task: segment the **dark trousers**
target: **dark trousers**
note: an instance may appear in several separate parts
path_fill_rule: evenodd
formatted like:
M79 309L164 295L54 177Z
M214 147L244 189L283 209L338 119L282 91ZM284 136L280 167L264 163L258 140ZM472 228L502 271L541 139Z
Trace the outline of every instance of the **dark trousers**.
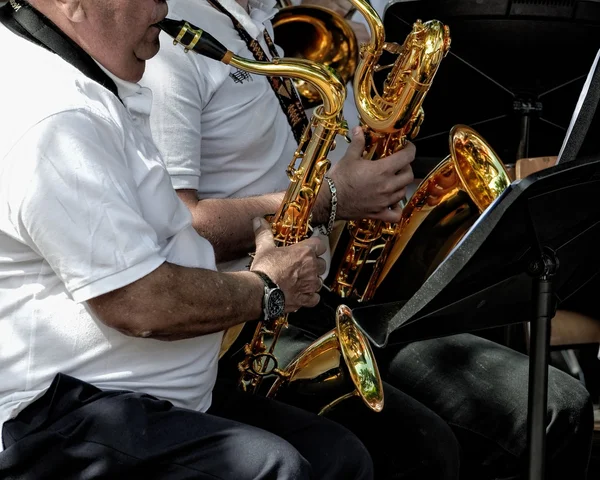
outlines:
M405 479L453 480L458 478L460 453L457 440L446 422L435 413L422 404L388 383L384 382L384 409L378 413L369 410L357 396L346 400L335 406L326 416L345 426L355 434L367 448L373 460L376 480ZM282 334L276 346L275 352L280 365L284 366L298 353L305 349L316 337L312 334L290 325ZM241 347L251 336L254 331L254 325L248 325L226 355L221 360L219 367L219 375L233 380L238 378L237 364L242 357Z
M419 341L403 346L393 346L375 351L381 373L386 382L411 399L439 415L451 428L459 442L461 451L461 480L504 480L525 479L527 470L527 431L528 357L511 349L471 334L462 334L440 338ZM591 447L593 423L593 411L588 392L579 381L552 366L549 372L547 430L547 480L585 480ZM317 335L332 326L333 312L322 303L312 313L308 310L290 320ZM403 430L400 424L395 431Z
M214 390L213 405L207 414L174 407L171 403L143 394L130 392L102 391L93 386L60 373L45 394L22 411L15 419L5 422L2 433L5 450L0 453L0 477L4 480L113 480L139 478L148 480L201 479L369 479L373 478L371 459L363 446L351 432L331 421L275 401L243 394L226 384L219 384Z
M527 433L528 357L498 344L467 333L449 337L416 342L394 352L379 362L389 382L429 407L447 421L459 440L463 453L461 478L477 480L491 479L498 480L527 479ZM580 382L563 372L551 367L549 372L548 391L546 480L585 480L592 441L593 413L588 393Z

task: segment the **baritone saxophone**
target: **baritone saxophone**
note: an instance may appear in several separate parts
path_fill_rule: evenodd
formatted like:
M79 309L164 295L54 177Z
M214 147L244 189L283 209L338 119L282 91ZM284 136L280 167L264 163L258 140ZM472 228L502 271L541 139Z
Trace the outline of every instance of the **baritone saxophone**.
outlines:
M251 73L300 79L310 83L319 93L323 102L313 115L311 122L304 132L299 145L287 170L290 183L279 209L270 220L275 242L279 246L292 245L305 239L311 234L310 217L330 162L327 158L328 152L335 147L335 136L347 134L347 125L343 118L342 109L346 94L345 84L333 70L323 65L303 59L274 59L270 62L259 62L234 55L209 34L185 21L178 21L166 18L157 25L188 51L192 51ZM259 321L252 339L244 348L244 359L239 363L240 375L239 385L242 390L254 393L258 391L265 377L275 374L277 386L268 392L269 397L286 391L287 396L302 395L296 384L304 386L312 380L311 399L318 395L322 400L316 410L323 414L341 401L352 396L359 396L371 410L380 411L383 407L383 391L381 379L370 345L358 328L347 307L339 306L336 317L336 328L319 338L286 368L280 368L275 352L275 346L282 331L287 325L287 314L272 321Z
M360 59L354 77L354 99L365 134L366 143L364 157L368 160L376 160L390 155L403 148L409 140L417 135L424 117L422 105L440 64L450 48L450 34L447 26L436 20L425 21L417 20L402 45L386 42L382 20L374 10L357 4L357 8L367 20L370 32L370 41L360 46ZM398 228L397 224L366 218L361 220L349 222L336 247L330 278L327 283L332 290L343 298L350 298L359 301L370 300L373 296L385 263L393 246ZM397 56L392 65L382 66L378 62L384 51ZM375 73L386 69L390 69L380 89L375 83Z
M410 298L491 202L511 183L503 163L490 146L476 131L466 125L454 125L448 137L450 153L419 185L408 202L401 202L403 208L400 222L393 223L370 219L349 222L336 247L330 277L327 282L331 289L345 299L361 302L372 300L381 303ZM373 10L356 4L368 22L371 34L370 42L361 46L359 63L354 78L354 98L366 138L366 159L377 160L396 152L417 135L424 118L422 104L443 59L447 55L451 42L449 28L438 20L416 21L402 45L385 42L382 21ZM379 60L383 50L398 56L392 65L380 66ZM375 84L374 73L390 67L381 89Z

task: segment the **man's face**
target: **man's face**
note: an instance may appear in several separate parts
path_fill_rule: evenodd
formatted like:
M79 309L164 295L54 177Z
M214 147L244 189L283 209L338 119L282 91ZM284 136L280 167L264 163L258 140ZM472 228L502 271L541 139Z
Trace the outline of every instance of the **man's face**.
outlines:
M84 21L78 24L78 35L84 45L81 46L106 68L117 76L125 80L136 82L140 80L144 72L145 66L145 61L153 57L159 51L159 28L151 26L163 19L168 14L168 8L165 0L80 0L85 14Z

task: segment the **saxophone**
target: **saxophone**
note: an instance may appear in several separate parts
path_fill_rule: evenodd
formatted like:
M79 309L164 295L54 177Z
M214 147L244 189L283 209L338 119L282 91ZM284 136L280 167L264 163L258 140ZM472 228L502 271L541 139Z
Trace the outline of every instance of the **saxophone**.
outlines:
M370 30L370 42L360 46L360 60L354 76L354 98L365 134L366 144L364 157L369 160L375 160L389 155L403 148L409 139L416 137L423 119L422 104L440 64L450 48L449 28L436 20L424 22L417 20L402 46L384 41L385 34L381 19L373 8L351 0L366 19ZM346 230L338 242L332 265L332 274L327 282L331 290L342 297L363 301L372 299L384 265L397 237L398 225L378 220L363 219L358 221L349 221ZM383 84L382 94L379 93L374 81L374 73L392 67ZM392 66L383 67L377 64L384 51L398 56Z
M400 221L396 224L368 219L349 223L338 243L327 283L333 291L343 298L358 302L373 300L382 303L410 298L447 255L478 217L511 183L503 163L488 143L473 129L465 125L454 125L448 137L450 153L419 185L408 202L401 202L403 208ZM417 135L424 116L422 104L440 64L450 48L449 28L437 20L417 21L402 45L385 43L382 22L374 10L351 0L367 19L371 33L370 43L361 46L361 58L354 77L354 93L355 101L366 136L366 159L375 160L396 152ZM398 55L379 93L374 83L373 74L383 69L378 63L383 50Z
M173 44L181 43L184 48L252 73L263 75L291 77L309 82L318 92L323 102L313 115L311 122L304 132L299 145L287 170L290 183L280 207L270 220L276 245L283 246L297 243L311 235L310 216L330 162L327 158L329 150L335 147L335 135L347 133L347 125L343 118L342 109L346 94L345 84L333 70L323 65L304 59L275 59L271 62L260 62L239 57L229 51L208 33L184 21L178 21L167 18L156 25L174 38ZM318 404L319 413L324 413L344 399L353 396L360 396L368 407L379 412L383 406L383 390L381 380L370 345L358 328L348 308L340 305L336 314L336 328L319 338L286 368L280 368L274 352L276 343L282 331L287 325L287 314L272 321L259 321L252 339L244 348L245 357L239 364L240 374L239 387L246 392L256 393L267 375L275 375L277 385L271 387L267 396L286 393L294 397L296 381L304 387L310 377L315 385L326 385L320 392L326 404ZM331 382L323 382L324 378L337 379ZM310 396L314 398L314 390L320 387L313 387Z

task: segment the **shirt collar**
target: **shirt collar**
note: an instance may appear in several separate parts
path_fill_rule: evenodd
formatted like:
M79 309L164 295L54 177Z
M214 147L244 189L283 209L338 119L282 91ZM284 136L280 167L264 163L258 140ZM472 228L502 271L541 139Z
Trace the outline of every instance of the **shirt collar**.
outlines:
M119 97L127 109L133 113L148 115L150 115L153 97L150 89L146 87L143 87L137 83L126 81L118 77L96 61L99 66L114 83L117 87Z

